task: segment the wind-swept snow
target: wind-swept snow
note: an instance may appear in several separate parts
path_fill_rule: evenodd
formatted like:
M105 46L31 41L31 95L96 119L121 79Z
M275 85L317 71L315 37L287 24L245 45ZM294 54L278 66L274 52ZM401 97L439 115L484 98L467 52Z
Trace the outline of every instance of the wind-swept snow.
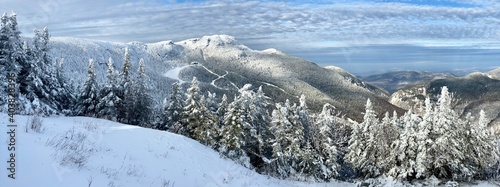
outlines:
M167 132L126 125L105 120L83 117L58 117L44 118L42 124L45 129L43 133L23 132L28 116L16 116L17 127L16 158L16 179L7 178L7 170L1 169L0 186L89 186L118 186L133 187L154 186L275 186L354 186L354 184L337 182L325 183L312 183L280 180L259 174L230 160L222 158L218 153L189 138ZM6 124L8 120L7 115L2 113L0 117L0 139L4 142L0 149L7 150L5 142L8 137ZM2 151L0 156L5 169L8 156L6 151Z

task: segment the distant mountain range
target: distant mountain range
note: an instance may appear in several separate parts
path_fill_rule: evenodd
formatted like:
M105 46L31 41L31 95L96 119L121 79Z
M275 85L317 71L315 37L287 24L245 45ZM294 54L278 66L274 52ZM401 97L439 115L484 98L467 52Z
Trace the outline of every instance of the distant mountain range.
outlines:
M449 73L437 73L417 71L395 71L397 72L392 72L381 74L366 76L360 78L367 82L378 86L386 90L391 93L393 93L398 90L407 86L415 85L416 84L428 82L434 80L439 79L452 78L457 76Z
M330 103L340 112L350 118L361 121L366 101L369 97L379 113L391 112L395 110L402 114L402 109L393 105L388 102L389 94L384 90L372 85L337 67L321 67L316 64L300 58L289 56L274 49L259 51L250 49L230 36L222 35L216 35L176 42L168 41L147 44L138 42L124 43L118 43L69 38L51 38L51 56L56 59L64 58L67 77L71 78L76 88L84 82L89 58L93 58L97 64L95 68L99 80L102 84L105 78L106 62L110 56L115 62L115 69L121 70L123 63L123 55L126 47L129 48L132 64L132 70L137 71L139 58L143 58L146 64L146 72L150 78L152 88L151 92L159 107L160 102L169 94L171 84L179 80L186 89L193 76L198 78L202 91L209 91L215 93L219 96L226 93L230 99L237 94L239 88L246 84L253 84L252 90L261 86L266 94L272 98L274 102L283 102L287 99L297 103L300 95L304 94L307 98L309 107L314 111L319 111L324 103Z
M395 105L405 109L416 108L421 111L424 109L421 106L426 97L429 97L436 102L442 86L447 86L455 98L454 105L456 110L464 117L467 113L478 114L480 110L484 110L488 119L490 120L490 125L496 128L500 128L500 81L498 77L499 69L486 73L472 73L466 76L460 77L454 77L434 80L418 84L414 84L401 89L393 93L389 101Z

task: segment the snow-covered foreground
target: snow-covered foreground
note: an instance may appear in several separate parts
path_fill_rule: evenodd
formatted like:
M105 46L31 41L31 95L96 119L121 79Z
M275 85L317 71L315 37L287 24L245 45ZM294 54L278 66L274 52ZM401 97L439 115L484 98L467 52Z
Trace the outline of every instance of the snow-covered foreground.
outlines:
M26 133L24 128L29 118L28 116L15 116L18 126L16 132L16 171L14 180L7 177L9 173L7 162L9 155L7 149L8 137L7 130L8 115L1 113L0 118L0 138L2 142L0 156L3 167L0 171L0 186L4 187L52 186L117 186L151 186L155 187L172 186L188 187L193 186L354 186L354 184L341 182L321 183L311 183L280 180L261 175L229 160L220 157L218 153L188 138L167 132L131 126L100 119L81 117L58 117L42 118L44 131L40 133L30 132Z

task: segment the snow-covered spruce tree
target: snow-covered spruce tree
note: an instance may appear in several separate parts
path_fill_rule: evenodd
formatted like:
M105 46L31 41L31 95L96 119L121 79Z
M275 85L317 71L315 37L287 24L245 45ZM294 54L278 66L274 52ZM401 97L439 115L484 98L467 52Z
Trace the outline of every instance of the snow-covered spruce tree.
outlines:
M205 101L205 105L209 111L216 115L216 114L218 107L217 98L216 93L212 93L208 91L207 94Z
M270 132L269 125L271 119L267 108L270 103L270 98L266 96L262 89L261 85L256 92L251 91L247 90L248 96L250 96L250 103L249 108L245 111L251 120L249 129L254 129L256 131L250 130L250 134L249 139L246 140L247 145L245 146L248 152L254 152L250 156L251 161L252 165L258 168L262 168L265 164L264 160L265 160L272 155L272 152L265 150L271 150L271 147L265 142L269 142L272 137L272 133Z
M183 104L182 91L179 86L180 85L177 82L173 83L171 88L171 92L169 96L165 101L163 112L163 115L164 125L158 129L163 130L170 130L171 132L178 133L179 128L181 128L181 124L180 123L183 111L184 104L183 106ZM178 125L173 125L176 124Z
M402 116L402 123L404 127L403 131L400 133L399 138L395 140L392 144L391 149L392 147L391 154L385 159L391 159L395 162L389 166L388 175L399 179L405 179L414 178L416 174L416 161L418 146L417 138L418 138L417 132L417 128L421 120L417 115L412 112L412 110L410 110Z
M229 104L228 101L226 94L225 93L222 97L221 101L218 106L217 112L216 112L219 119L219 128L221 128L224 122L224 116L226 113L228 109Z
M118 86L117 76L114 69L113 62L111 58L109 58L107 65L108 66L105 86L100 90L99 98L101 98L97 106L97 116L100 118L109 119L107 120L117 121L118 111L117 104L121 102L121 100L118 96L119 91Z
M126 123L130 123L131 119L131 110L134 104L133 91L133 82L131 78L131 64L129 51L127 46L127 48L125 48L124 61L123 69L120 75L120 78L119 82L120 82L118 89L119 89L118 96L121 100L122 101L117 104L119 111L118 109L118 114L117 119L119 122Z
M218 135L217 130L217 120L215 116L206 108L205 104L205 100L204 96L200 96L198 82L196 78L197 77L193 77L190 88L187 89L186 98L184 105L182 121L183 126L181 130L181 134L199 141L204 144L208 146L214 146Z
M283 106L276 104L276 108L273 112L271 126L271 131L274 136L274 140L272 144L273 154L273 161L275 165L277 176L281 178L286 178L290 177L300 179L310 176L314 172L316 171L313 164L314 160L313 153L310 152L311 148L300 146L302 145L306 145L303 133L303 127L299 120L296 110L296 105L291 105L288 99Z
M310 130L311 132L310 125L311 127L310 122L307 104L306 103L306 99L304 94L302 94L299 99L299 104L296 109L296 112L298 116L299 120L303 127L304 131L304 139L306 143L310 143L311 139Z
M242 164L250 168L250 162L248 157L246 153L243 149L245 142L244 131L243 133L244 126L249 126L243 123L248 123L243 117L242 110L240 110L240 103L235 100L230 103L224 116L224 119L222 127L220 130L220 138L221 136L219 151L220 152L230 158L237 161Z
M376 139L377 134L380 130L379 120L377 118L371 102L368 98L365 109L364 121L359 124L354 124L353 131L351 138L349 142L348 153L346 156L346 160L347 160L358 170L360 174L366 177L375 177L383 174L384 169L379 161L378 157L380 156L380 148Z
M143 59L140 59L138 72L132 89L133 105L131 112L132 119L130 120L132 125L138 125L144 127L150 127L151 116L152 112L153 99L150 94L149 77L145 73L145 65Z
M67 85L63 85L64 81L59 79L62 77L58 77L58 71L63 71L58 69L58 65L52 59L49 54L49 47L48 45L50 37L49 30L45 27L42 32L35 30L35 35L33 38L33 46L31 51L30 64L23 65L23 69L27 78L23 81L22 85L28 88L24 90L29 97L30 101L39 100L41 104L37 110L41 111L43 114L47 115L60 112L61 111L67 110L74 100L73 94Z
M22 48L23 43L20 38L20 32L17 27L17 23L16 14L12 13L9 17L5 12L1 17L0 42L0 85L2 86L0 89L0 106L3 106L0 111L7 111L8 87L8 77L9 73L14 73L16 76L16 88L20 87L19 83L20 78L19 75L21 71L22 66L27 63L24 52ZM21 93L16 95L17 106L16 113L23 113L25 104L24 102L26 99Z
M74 108L75 114L81 116L96 117L97 113L96 109L99 102L98 91L98 86L96 78L96 75L94 71L94 64L93 59L89 59L89 65L87 79L77 99L76 104Z
M437 104L435 119L435 124L433 129L430 133L431 137L435 137L430 157L432 162L433 167L432 171L435 176L439 178L449 178L454 177L452 174L459 173L464 169L468 169L463 167L462 163L464 163L463 147L464 143L462 137L460 135L463 128L458 116L451 106L452 98L445 85L442 89L440 97Z
M482 179L487 179L488 175L490 175L492 165L498 163L498 151L497 140L493 135L490 128L487 127L489 121L485 118L485 113L482 109L479 114L479 118L477 123L473 123L470 114L465 118L465 126L466 132L464 135L464 142L468 143L466 144L464 156L469 169L471 170L469 175L465 172L461 172L463 178L470 177L470 178L474 177ZM475 174L477 176L472 176Z
M326 181L339 175L340 165L337 159L340 153L337 146L339 141L336 137L336 131L339 129L334 129L337 122L332 112L334 108L331 104L324 104L322 111L317 117L315 123L311 127L311 141L312 145L316 151L318 156L318 160L317 161L320 167L320 172L314 174L316 178L319 178Z
M263 135L267 139L270 135L267 125L269 122L269 115L266 108L269 103L268 97L264 95L261 87L257 93L250 90L251 86L252 85L248 84L243 86L239 91L239 94L228 107L224 119L221 130L224 132L222 132L223 144L227 143L231 139L242 139L243 144L239 144L240 147L250 159L251 164L258 169L264 166L265 155L264 154L264 142ZM230 131L234 132L239 130L240 128L241 130L240 134L227 134L231 137L224 137L224 134ZM225 110L222 102L221 110L217 111L221 114ZM225 152L231 151L229 146ZM226 145L222 145L223 150ZM241 115L235 117L236 114ZM231 124L236 124L236 127Z
M434 154L432 149L433 143L436 137L432 137L437 134L429 134L433 131L435 122L435 114L434 109L430 101L430 98L427 97L425 100L425 108L424 115L421 121L418 126L417 133L417 141L418 149L417 147L416 168L415 166L416 173L415 178L423 178L430 177L431 173L430 169L432 164L430 156Z

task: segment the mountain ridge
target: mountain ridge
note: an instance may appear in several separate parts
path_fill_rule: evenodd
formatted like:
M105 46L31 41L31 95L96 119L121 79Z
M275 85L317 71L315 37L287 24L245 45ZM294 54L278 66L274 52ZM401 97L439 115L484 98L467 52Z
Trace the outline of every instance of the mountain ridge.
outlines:
M157 101L157 105L169 92L170 85L178 80L176 80L162 76L172 68L190 65L180 70L179 78L184 81L189 82L195 75L198 79L202 90L214 92L218 95L227 94L229 98L237 94L238 89L228 85L235 85L240 88L247 83L254 85L253 89L263 86L263 91L277 102L283 102L287 99L297 102L300 95L305 94L312 110L319 111L324 103L330 103L350 118L360 120L366 99L370 98L374 103L378 103L377 109L382 112L395 110L400 112L404 111L386 101L389 95L380 89L362 81L348 73L348 74L321 67L314 63L297 57L289 56L275 49L268 49L260 51L251 49L241 43L231 36L223 35L211 35L174 42L169 40L152 43L131 42L127 43L108 42L70 38L54 38L51 42L51 56L56 59L64 58L67 77L72 77L75 85L82 83L86 75L82 73L87 67L88 58L93 58L96 62L96 73L100 82L104 82L106 67L103 63L110 57L114 60L115 69L119 70L123 65L123 52L125 48L129 48L133 71L138 68L137 63L141 57L146 63L146 73L150 76L153 96ZM214 87L212 83L219 85L222 89Z

